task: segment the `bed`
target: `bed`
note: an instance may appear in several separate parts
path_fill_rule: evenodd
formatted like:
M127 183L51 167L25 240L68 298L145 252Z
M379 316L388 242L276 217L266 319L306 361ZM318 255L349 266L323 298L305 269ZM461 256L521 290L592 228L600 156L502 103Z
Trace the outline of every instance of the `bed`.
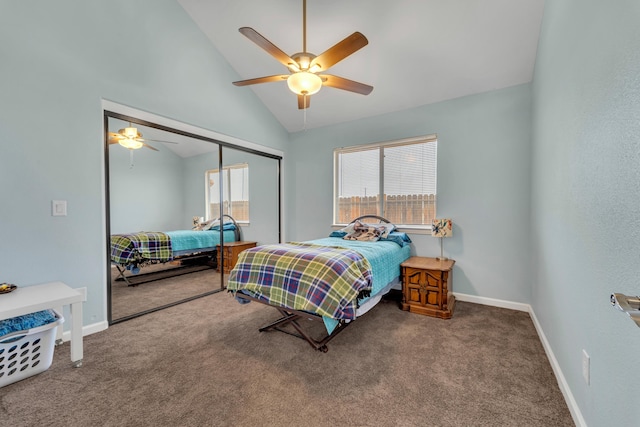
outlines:
M327 343L354 321L373 307L393 288L400 289L400 264L410 257L410 238L404 233L399 233L387 219L377 216L369 215L354 219L346 228L334 232L328 237L309 241L260 246L243 251L229 277L226 288L240 303L257 302L274 307L281 315L277 320L260 328L259 332L275 330L304 339L315 349L324 352L328 351ZM324 322L324 333L318 338L311 336L300 323L303 318Z
M111 262L117 269L119 273L116 279L125 281L130 287L149 280L144 280L144 274L140 273L141 269L146 266L174 261L184 263L198 259L204 261L208 267L215 267L217 262L216 251L222 237L223 242L240 241L240 228L233 218L227 215L228 220L223 220L221 233L219 219L207 222L197 229L160 232L143 232L111 235L110 244L110 252ZM176 274L184 274L185 270L176 269ZM136 275L136 280L131 279ZM129 271L129 275L124 274Z

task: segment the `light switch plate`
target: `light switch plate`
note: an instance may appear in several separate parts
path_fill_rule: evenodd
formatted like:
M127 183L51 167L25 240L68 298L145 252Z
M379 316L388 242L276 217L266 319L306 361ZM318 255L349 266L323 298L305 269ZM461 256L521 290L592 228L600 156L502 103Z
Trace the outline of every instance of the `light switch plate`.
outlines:
M67 214L67 201L65 200L52 200L52 216L66 216Z

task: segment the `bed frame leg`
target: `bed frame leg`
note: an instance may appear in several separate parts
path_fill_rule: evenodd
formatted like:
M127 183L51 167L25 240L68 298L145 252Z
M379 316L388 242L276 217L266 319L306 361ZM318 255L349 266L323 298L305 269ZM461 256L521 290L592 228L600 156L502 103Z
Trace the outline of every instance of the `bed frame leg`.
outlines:
M295 311L291 312L281 308L273 307L281 313L282 317L272 323L260 328L259 331L263 332L271 330L275 330L304 340L308 342L310 346L316 350L326 353L329 350L326 344L345 328L348 323L339 325L333 333L324 337L323 339L319 340L314 339L311 335L306 332L298 322L298 320L306 317L300 312ZM281 328L280 326L288 325L287 324L291 325L295 329L297 333L292 332ZM316 320L316 317L310 317L311 319Z
M321 321L323 317L305 312L277 307L272 306L254 297L239 292L235 292L234 297L249 301L255 301L274 308L283 316L271 323L260 328L259 331L264 332L274 330L305 340L316 350L326 353L328 350L327 343L332 340L335 336L353 322L340 322L334 331L318 341L305 332L301 325L298 322L299 319L307 319ZM298 332L296 333L280 328L289 324Z
M272 329L277 329L278 326L286 324L294 320L300 316L292 313L287 313L283 310L279 310L283 315L283 317L275 321L270 324L264 326L259 329L259 332L263 332Z
M325 343L327 340L328 342L327 338L332 337L331 335L321 341L317 341L310 336L309 334L305 333L301 326L299 325L297 321L293 320L290 323L296 330L314 349L325 353L329 350Z
M124 272L127 270L122 268L119 264L115 264L116 267L119 273L115 280L122 280L126 282L127 284L127 286L137 286L133 284L132 284L125 275Z

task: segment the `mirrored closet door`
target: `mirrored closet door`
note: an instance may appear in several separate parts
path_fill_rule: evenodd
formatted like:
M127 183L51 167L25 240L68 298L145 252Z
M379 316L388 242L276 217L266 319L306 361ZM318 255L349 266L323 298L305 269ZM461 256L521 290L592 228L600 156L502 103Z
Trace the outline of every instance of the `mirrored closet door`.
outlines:
M240 226L241 234L238 241L224 240L220 254L224 255L221 262L221 270L224 274L223 281L226 287L227 275L235 265L241 251L260 245L280 243L280 198L278 189L280 185L280 168L278 159L240 150L235 148L224 146L222 150L222 172L220 176L221 192L218 183L212 183L211 211L219 209L220 195L223 201L222 208L225 215L229 215Z
M109 323L115 323L217 292L225 288L227 276L240 251L255 245L280 242L280 158L242 148L115 113L105 111L106 140L107 206Z

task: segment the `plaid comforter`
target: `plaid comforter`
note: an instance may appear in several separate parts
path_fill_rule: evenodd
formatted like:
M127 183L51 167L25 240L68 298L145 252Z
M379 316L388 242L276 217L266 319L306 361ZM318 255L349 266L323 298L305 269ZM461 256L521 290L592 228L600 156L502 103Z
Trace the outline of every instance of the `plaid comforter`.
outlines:
M368 296L372 286L372 278L371 267L367 259L355 250L302 243L285 243L287 244L266 245L248 249L240 253L238 260L228 279L227 289L232 292L247 291L254 297L268 304L298 310L310 312L336 319L355 319L358 299Z
M170 261L173 257L170 237L166 234L161 232L142 232L131 234L117 234L111 236L111 261L121 265L163 262Z

